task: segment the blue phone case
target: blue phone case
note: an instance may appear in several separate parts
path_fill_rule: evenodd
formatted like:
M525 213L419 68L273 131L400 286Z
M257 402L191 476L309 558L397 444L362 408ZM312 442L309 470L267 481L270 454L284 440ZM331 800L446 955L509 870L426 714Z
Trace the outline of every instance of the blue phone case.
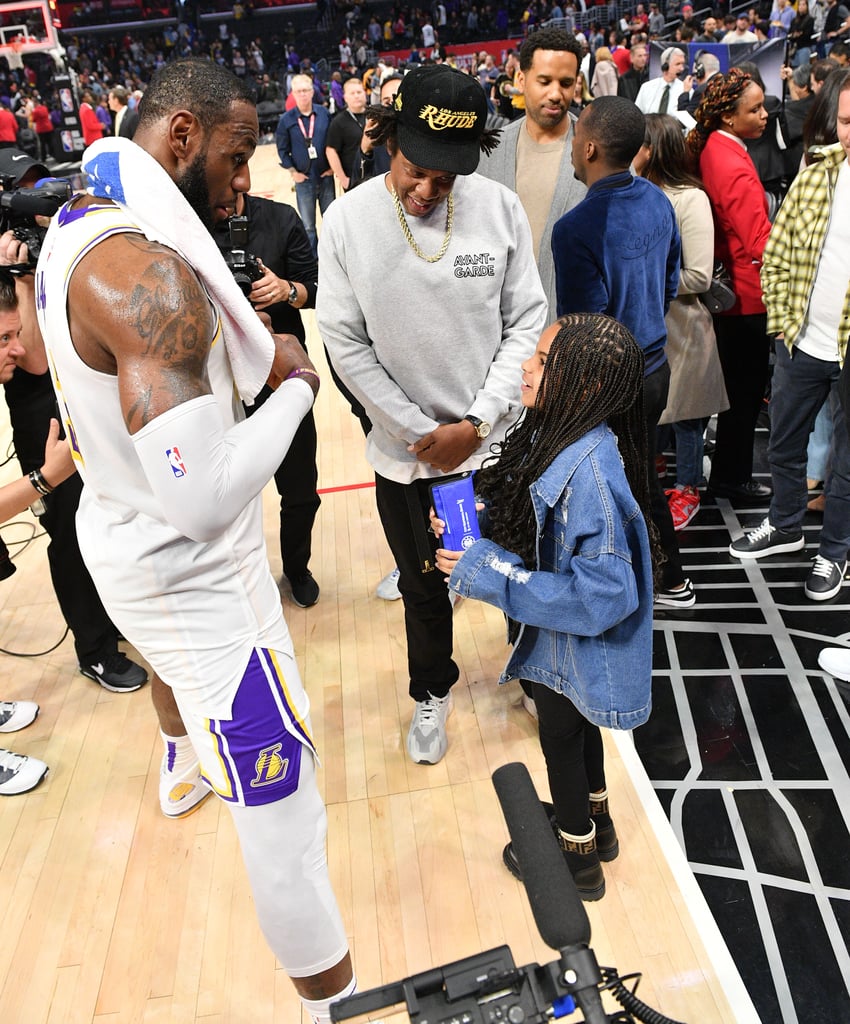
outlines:
M452 551L466 550L481 536L475 504L473 474L469 473L460 478L431 485L431 495L436 516L445 522L446 526L443 536L439 539L439 546Z

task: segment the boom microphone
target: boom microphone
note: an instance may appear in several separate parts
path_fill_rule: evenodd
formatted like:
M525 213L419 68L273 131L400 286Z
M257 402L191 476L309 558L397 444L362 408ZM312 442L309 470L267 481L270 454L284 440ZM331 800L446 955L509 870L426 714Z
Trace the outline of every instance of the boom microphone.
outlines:
M500 767L493 773L492 779L510 835L534 919L542 939L553 949L561 950L568 946L589 944L591 932L589 920L563 855L525 765L515 762Z

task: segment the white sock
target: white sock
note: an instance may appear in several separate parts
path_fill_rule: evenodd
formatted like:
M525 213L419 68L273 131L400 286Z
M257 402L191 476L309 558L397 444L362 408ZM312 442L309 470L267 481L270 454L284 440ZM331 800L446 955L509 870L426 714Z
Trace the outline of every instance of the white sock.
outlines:
M161 736L165 745L167 758L166 763L168 772L177 772L189 767L198 762L198 757L187 735L177 736L169 736L160 730Z
M596 837L596 827L595 822L591 822L591 829L586 835L580 836L571 834L564 831L559 828L558 830L561 837L566 841L570 841L576 843L585 843Z
M309 1000L301 996L302 1004L307 1010L314 1024L330 1024L331 1020L330 1013L330 1004L353 994L356 990L356 975L353 975L351 980L343 990L333 996L320 1000Z

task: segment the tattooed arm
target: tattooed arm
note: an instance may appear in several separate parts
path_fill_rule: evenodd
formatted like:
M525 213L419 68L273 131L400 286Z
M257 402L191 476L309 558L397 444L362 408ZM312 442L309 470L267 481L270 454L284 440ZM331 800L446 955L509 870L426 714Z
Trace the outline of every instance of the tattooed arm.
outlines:
M104 240L80 264L72 277L68 303L71 334L79 356L93 369L118 376L122 409L129 434L134 434L161 413L211 392L206 369L215 323L210 301L191 267L171 249L131 233ZM275 387L293 368L313 366L304 350L292 335L273 335L276 351L270 382ZM317 391L318 379L306 381Z
M317 381L301 377L285 381L249 420L226 426L206 372L215 319L207 296L190 267L172 251L135 235L119 235L101 242L79 265L72 278L68 302L71 333L79 356L93 369L117 376L122 410L139 462L168 522L192 540L211 541L225 531L263 488L281 462L302 419L311 406ZM288 336L274 336L278 350L272 372L284 378L291 368L311 366L302 348ZM181 470L175 473L174 452Z
M211 393L206 367L214 326L210 303L193 271L175 252L138 235L124 234L103 241L78 265L71 282L68 299L70 330L79 356L93 369L118 376L122 409L129 434L134 434L158 415L182 403Z

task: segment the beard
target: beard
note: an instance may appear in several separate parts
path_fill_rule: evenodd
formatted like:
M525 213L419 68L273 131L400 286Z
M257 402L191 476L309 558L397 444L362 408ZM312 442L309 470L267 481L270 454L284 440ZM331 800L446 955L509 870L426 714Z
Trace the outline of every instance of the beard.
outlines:
M177 186L197 215L206 229L212 234L215 226L210 200L209 189L206 177L206 160L207 154L205 148L195 159L180 178L176 182Z

